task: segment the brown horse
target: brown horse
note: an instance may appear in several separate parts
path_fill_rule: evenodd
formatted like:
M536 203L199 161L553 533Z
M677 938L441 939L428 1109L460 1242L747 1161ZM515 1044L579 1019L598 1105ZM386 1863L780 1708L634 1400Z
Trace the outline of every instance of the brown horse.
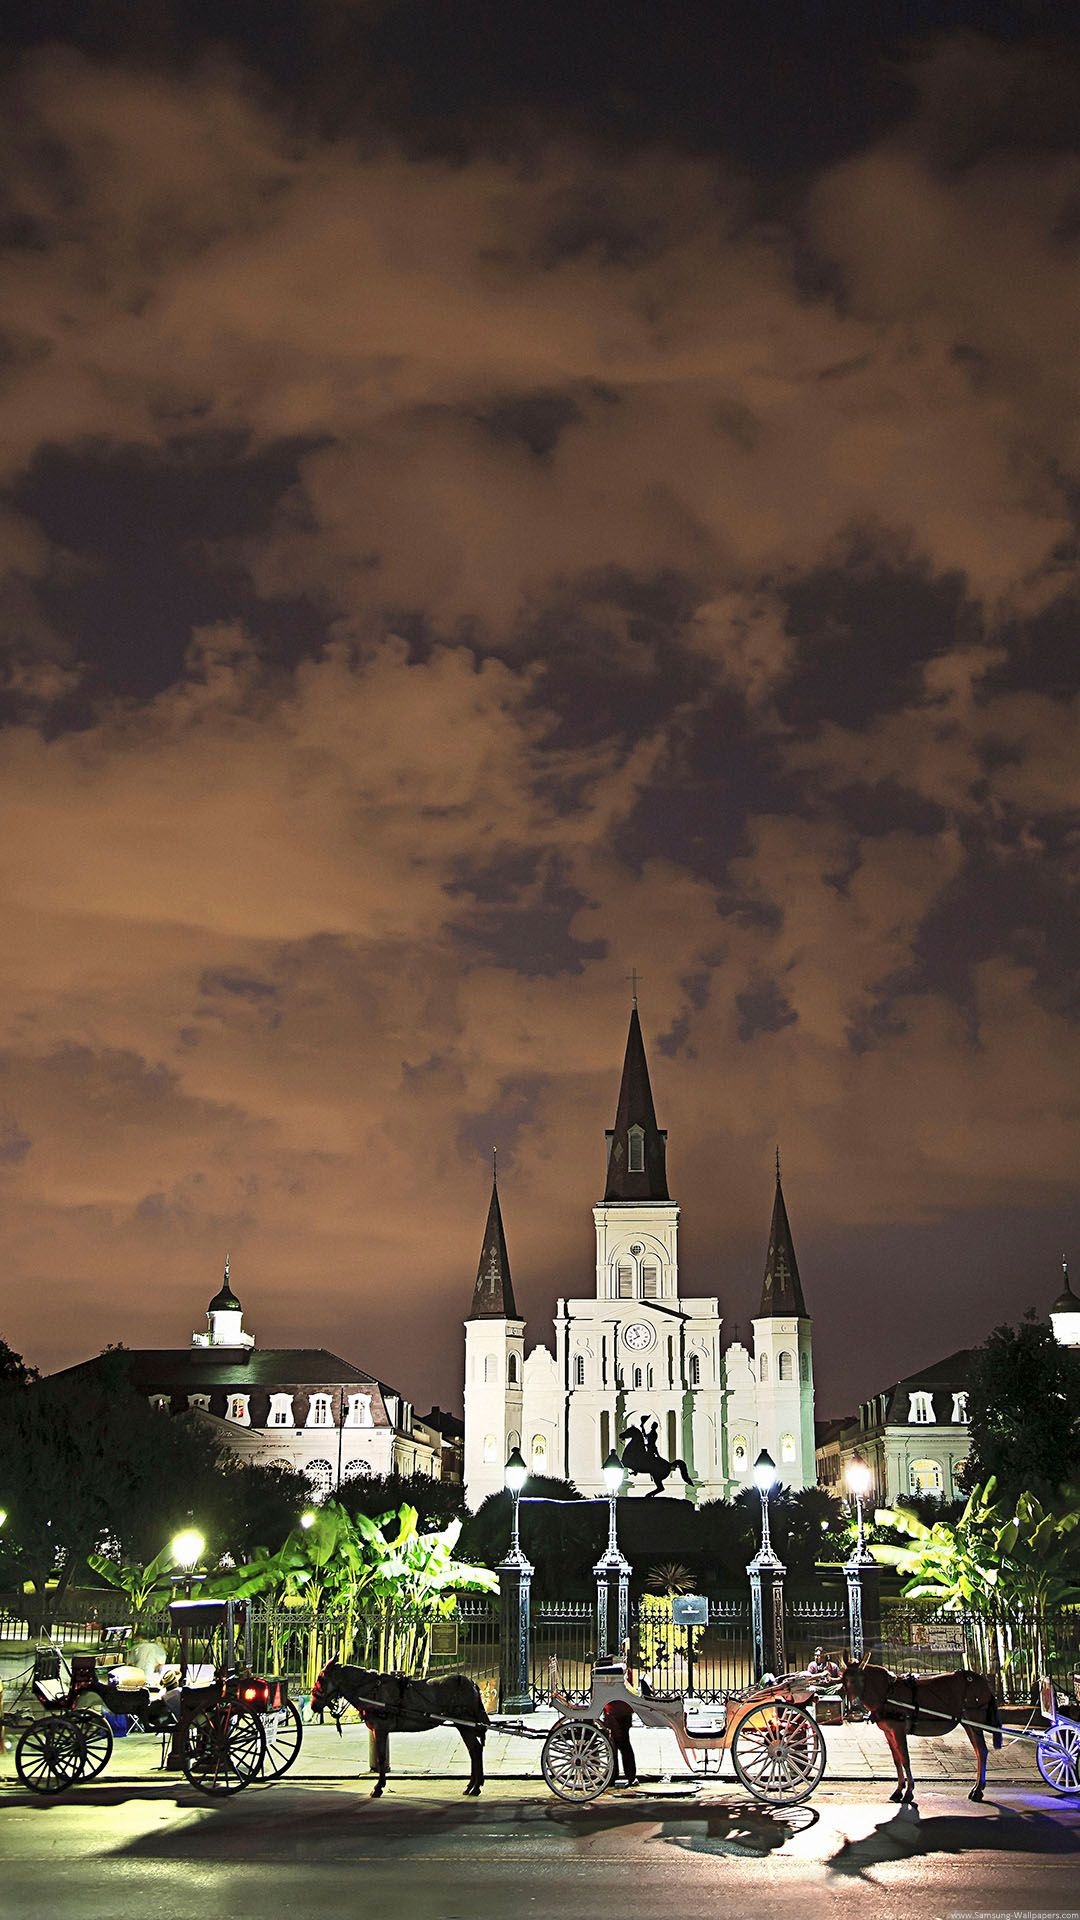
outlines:
M456 1726L469 1754L471 1772L464 1794L478 1797L484 1782L483 1751L489 1720L477 1685L465 1675L453 1674L428 1681L353 1667L332 1660L318 1676L311 1697L311 1709L320 1715L341 1697L356 1709L374 1736L377 1780L371 1797L381 1797L389 1770L389 1736L392 1731L411 1732L426 1731L446 1723Z
M986 1731L991 1732L995 1749L1002 1747L1001 1725L993 1686L984 1675L967 1670L936 1674L897 1676L886 1668L864 1662L847 1664L841 1679L849 1705L862 1708L884 1734L897 1769L898 1785L890 1800L898 1802L914 1800L914 1782L908 1751L908 1737L930 1737L945 1734L962 1724L977 1758L977 1780L968 1797L974 1802L983 1799L987 1760Z

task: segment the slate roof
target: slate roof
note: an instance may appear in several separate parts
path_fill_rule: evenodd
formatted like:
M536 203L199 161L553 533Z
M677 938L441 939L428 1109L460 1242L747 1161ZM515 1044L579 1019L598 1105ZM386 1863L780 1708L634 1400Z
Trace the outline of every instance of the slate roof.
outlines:
M470 1320L489 1318L518 1319L496 1179L493 1179L490 1203L469 1316Z
M66 1369L57 1378L101 1370L123 1361L132 1385L142 1392L177 1390L207 1391L216 1387L243 1390L256 1386L278 1388L354 1383L379 1385L375 1378L325 1349L214 1348L188 1347L176 1349L116 1349Z
M774 1203L759 1312L759 1317L787 1316L806 1318L807 1314L788 1216L782 1190L780 1171L778 1162Z
M886 1408L884 1425L910 1425L910 1395L912 1391L927 1391L931 1393L936 1425L952 1425L952 1395L966 1390L974 1349L962 1349L900 1380L884 1391ZM875 1408L882 1395L874 1395L870 1403Z
M606 1131L608 1151L605 1203L669 1201L666 1171L666 1131L657 1126L646 1056L636 1003L631 1013L614 1128ZM640 1127L643 1137L643 1169L639 1173L630 1171L630 1130Z

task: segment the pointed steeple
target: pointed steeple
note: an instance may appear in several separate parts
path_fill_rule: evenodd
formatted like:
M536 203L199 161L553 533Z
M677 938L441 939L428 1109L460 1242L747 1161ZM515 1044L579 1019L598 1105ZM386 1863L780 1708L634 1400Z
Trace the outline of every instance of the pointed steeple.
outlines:
M493 1166L492 1191L484 1238L469 1316L470 1320L493 1318L518 1319L514 1297L510 1267L498 1193L496 1172Z
M779 1153L777 1148L775 1196L759 1313L759 1317L788 1316L808 1318L805 1305L790 1226L782 1190Z
M635 996L631 1015L614 1128L607 1131L608 1155L605 1202L669 1202L666 1172L666 1131L657 1126L645 1051Z

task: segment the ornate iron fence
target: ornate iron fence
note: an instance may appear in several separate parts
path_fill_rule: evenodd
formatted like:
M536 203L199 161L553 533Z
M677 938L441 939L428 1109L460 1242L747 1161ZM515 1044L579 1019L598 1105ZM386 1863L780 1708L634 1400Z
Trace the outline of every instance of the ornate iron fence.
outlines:
M838 1599L803 1601L789 1601L787 1605L785 1638L788 1670L794 1672L805 1670L818 1645L841 1662L848 1644L849 1634L846 1601Z
M949 1610L904 1601L883 1604L881 1659L894 1670L938 1672L966 1666L990 1675L1001 1698L1011 1703L1028 1704L1035 1700L1041 1678L1048 1675L1062 1689L1072 1692L1072 1677L1080 1668L1080 1608L1069 1608L1050 1613L1036 1610L988 1615Z

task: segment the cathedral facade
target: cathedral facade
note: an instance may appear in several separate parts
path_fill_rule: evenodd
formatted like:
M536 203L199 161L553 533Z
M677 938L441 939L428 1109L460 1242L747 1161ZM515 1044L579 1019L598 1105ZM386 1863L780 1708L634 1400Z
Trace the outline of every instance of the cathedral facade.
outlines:
M749 1347L737 1342L724 1347L718 1299L681 1296L678 1247L679 1209L667 1190L667 1131L657 1125L637 1004L632 1011L614 1127L608 1130L605 1196L593 1209L596 1245L595 1292L558 1300L553 1343L525 1350L525 1321L517 1311L498 1191L495 1182L465 1336L465 1489L471 1510L502 1487L506 1457L519 1447L531 1472L571 1480L585 1496L603 1493L602 1463L613 1448L623 1453L627 1433L640 1433L654 1455L686 1464L688 1483L676 1467L665 1489L695 1501L730 1498L749 1483L758 1453L767 1448L785 1485L798 1489L815 1483L814 1395L811 1335L778 1168L764 1278ZM654 1482L639 1473L628 1480L627 1493L651 1494Z

